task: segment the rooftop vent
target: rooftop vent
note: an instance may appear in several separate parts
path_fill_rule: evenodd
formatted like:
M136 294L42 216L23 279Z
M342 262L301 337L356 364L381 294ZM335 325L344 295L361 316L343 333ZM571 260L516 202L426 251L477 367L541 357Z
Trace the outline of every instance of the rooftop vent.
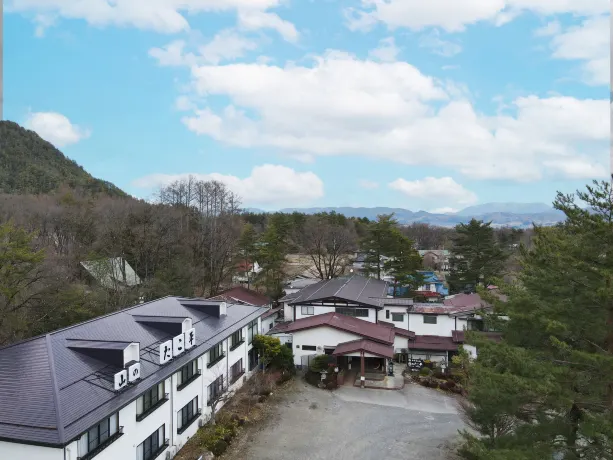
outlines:
M227 315L227 303L223 301L216 301L200 299L180 299L181 305L187 308L193 308L210 315L219 318Z
M130 363L138 363L140 355L139 344L131 342L97 341L76 339L67 339L67 347L73 350L104 362L111 365L123 368Z
M152 327L172 335L175 336L192 328L192 322L191 318L181 317L158 316L138 315L133 315L134 320L139 323L147 326Z

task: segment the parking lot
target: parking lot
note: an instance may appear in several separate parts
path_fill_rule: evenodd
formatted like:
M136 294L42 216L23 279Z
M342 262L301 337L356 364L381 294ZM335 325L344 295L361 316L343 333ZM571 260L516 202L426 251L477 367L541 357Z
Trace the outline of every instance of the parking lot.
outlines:
M455 399L442 393L409 383L401 391L363 389L346 386L332 392L315 388L298 378L288 388L284 389L273 407L268 421L259 429L248 432L228 451L224 458L256 460L346 460L371 460L375 459L396 460L418 459L441 460L454 458L453 447L458 439L458 430L464 427L458 413Z

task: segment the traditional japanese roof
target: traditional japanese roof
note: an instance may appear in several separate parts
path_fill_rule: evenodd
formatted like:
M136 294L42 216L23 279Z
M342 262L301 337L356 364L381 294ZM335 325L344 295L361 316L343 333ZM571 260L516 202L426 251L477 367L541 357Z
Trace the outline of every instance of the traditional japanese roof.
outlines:
M399 327L394 327L395 335L401 336L404 337L411 339L415 338L416 335L415 332L404 329L398 328Z
M315 315L306 318L302 318L292 322L279 324L269 331L268 334L281 333L290 333L313 328L322 327L329 327L348 332L379 342L387 344L393 344L394 340L395 332L393 328L374 323L342 314L333 312L325 314Z
M268 318L269 317L281 311L282 307L277 307L271 309L264 314L262 315L262 319Z
M334 298L361 304L368 307L372 307L380 309L387 295L387 282L370 277L365 277L358 275L354 275L347 277L340 277L322 281L306 287L297 293L286 296L279 301L286 302L291 305L300 304L307 304L311 302Z
M246 288L242 286L237 286L222 292L216 296L210 298L207 300L224 301L231 303L241 303L256 306L263 306L271 304L271 300L268 296Z
M344 342L337 345L332 354L332 356L336 356L363 351L367 353L391 359L394 355L394 350L392 346L379 343L363 339L355 340L354 341Z
M486 303L484 307L478 306L479 307L469 306L456 306L443 304L427 303L417 303L409 308L409 313L431 314L442 315L461 315L475 312L484 308L492 308Z
M454 351L458 350L458 344L450 337L427 335L416 335L414 339L408 341L408 349L443 351Z
M0 349L0 439L51 446L64 446L95 424L137 398L145 390L166 379L183 366L264 313L266 309L247 305L231 304L226 306L226 315L215 316L220 302L172 297L165 298L123 309L117 312L4 347ZM159 346L174 336L157 327L137 321L135 317L160 318L159 325L166 319L189 318L196 333L196 344L190 349L164 365L159 364ZM84 353L82 349L118 350L132 343L138 343L141 380L119 392L114 392L113 376L123 369Z

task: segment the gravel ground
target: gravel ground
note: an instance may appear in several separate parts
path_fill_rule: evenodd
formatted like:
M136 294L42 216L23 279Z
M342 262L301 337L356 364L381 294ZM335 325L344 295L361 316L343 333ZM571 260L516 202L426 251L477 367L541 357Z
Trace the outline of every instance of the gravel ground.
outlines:
M458 430L464 427L457 413L455 399L434 390L411 384L399 391L362 389L350 387L344 387L332 392L315 388L297 379L273 398L269 421L257 429L248 431L236 441L223 457L224 459L267 460L378 460L410 460L414 459L443 460L454 458L452 448L458 438Z

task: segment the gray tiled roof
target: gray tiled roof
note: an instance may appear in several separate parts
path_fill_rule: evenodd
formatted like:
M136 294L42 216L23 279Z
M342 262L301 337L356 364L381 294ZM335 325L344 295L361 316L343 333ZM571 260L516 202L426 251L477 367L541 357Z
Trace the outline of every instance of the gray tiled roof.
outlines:
M198 309L182 306L178 297L167 297L149 303L136 306L0 349L0 438L46 445L64 445L77 437L88 428L132 401L146 389L167 378L179 368L267 311L263 308L229 303L226 316L218 318ZM89 341L90 346L96 341L132 343L140 342L141 381L117 394L113 389L113 374L120 369L68 347L78 343L73 340ZM171 339L171 335L152 327L135 321L136 315L191 318L196 332L196 346L167 364L159 366L158 347L161 342Z
M286 302L291 305L296 304L301 304L333 297L360 303L378 308L382 307L383 301L387 294L387 282L370 277L366 277L358 275L354 275L347 277L341 277L324 280L306 287L298 292L287 296L281 299L282 302Z

